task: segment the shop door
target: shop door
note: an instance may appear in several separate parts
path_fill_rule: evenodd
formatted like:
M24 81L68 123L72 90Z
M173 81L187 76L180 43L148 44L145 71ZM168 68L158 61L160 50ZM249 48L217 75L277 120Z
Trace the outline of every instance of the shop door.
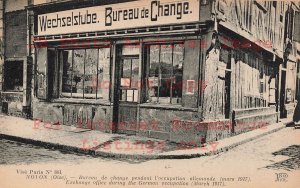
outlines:
M137 107L139 96L139 56L124 56L120 55L122 56L117 60L116 68L117 82L117 89L115 90L118 94L114 96L117 98L117 104L114 104L116 108L114 118L118 118L117 119L116 133L132 134L136 134L137 126Z

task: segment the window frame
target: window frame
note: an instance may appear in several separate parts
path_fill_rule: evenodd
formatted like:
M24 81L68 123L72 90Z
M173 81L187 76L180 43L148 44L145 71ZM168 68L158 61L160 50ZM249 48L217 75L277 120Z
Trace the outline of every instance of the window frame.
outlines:
M144 47L146 51L146 62L143 64L147 67L145 67L146 74L145 72L146 78L146 90L145 95L146 93L146 100L142 103L149 104L161 104L178 105L182 105L183 92L184 90L183 86L184 86L183 82L185 53L185 40L178 40L174 41L169 41L153 43L153 42L144 43ZM173 91L173 87L171 83L170 85L169 91L170 93L170 97L160 97L160 91L159 89L161 85L161 79L158 79L158 93L156 97L155 96L156 100L149 101L150 97L148 93L149 88L150 68L150 47L153 46L159 47L159 68L161 68L161 47L163 46L167 46L169 45L171 46L172 54L172 59L171 57L172 65L172 73L170 79L174 77L174 51L175 45L179 45L181 46L183 50L182 69L181 88L180 86L181 92L181 97L177 97L180 99L180 102L174 103L173 100ZM161 103L160 98L167 98L165 99L170 101L168 102L162 102Z
M132 78L133 72L133 60L138 60L138 65L139 63L139 55L122 55L121 60L122 62L120 68L120 84L118 90L119 88L120 93L119 100L123 102L138 103L140 95L139 92L139 86L136 87L135 85L139 83L139 80L138 83L134 83ZM124 61L126 60L130 60L130 77L123 77L123 73ZM122 78L126 78L130 80L130 85L128 86L122 86L121 81ZM127 100L128 92L128 91L132 91L132 101ZM127 99L123 99L122 91L126 91L125 98Z
M100 50L103 49L109 49L109 83L111 83L111 56L112 50L111 46L97 46L99 47L81 48L58 48L57 50L59 62L59 77L60 81L59 90L59 98L67 98L83 100L104 100L103 94L100 98L99 93L99 82L99 75L100 73L98 67L99 69L99 64L100 58L99 60ZM73 69L74 63L74 51L77 50L84 50L84 66L85 68L86 64L86 58L87 50L91 50L97 50L97 72L96 89L96 93L94 94L89 94L85 93L85 84L84 84L86 76L86 69L84 68L83 85L83 93L72 93L72 88L70 93L66 92L63 92L63 76L64 72L63 67L64 69L64 64L62 52L65 51L72 51L72 76L74 73ZM111 84L109 84L109 88L108 89L109 91L108 100L110 100L110 96L111 88L110 89ZM72 84L71 88L74 85ZM90 95L95 95L93 96Z
M5 92L17 92L22 93L24 90L24 62L25 64L24 60L6 60L8 61L4 61L4 68L3 73L4 77L3 90ZM15 89L7 89L7 83L12 81L13 80L9 80L7 79L8 73L8 68L7 66L12 63L16 63L20 64L20 66L16 65L17 67L21 67L21 72L22 76L19 78L21 78L21 82L22 82L20 86L17 86L21 88L19 90ZM15 74L13 75L17 75L19 74ZM16 85L13 86L16 87Z

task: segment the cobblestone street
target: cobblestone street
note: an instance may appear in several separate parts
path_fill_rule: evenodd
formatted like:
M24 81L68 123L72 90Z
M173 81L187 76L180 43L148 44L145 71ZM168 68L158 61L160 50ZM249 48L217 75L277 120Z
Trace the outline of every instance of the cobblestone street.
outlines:
M77 160L91 158L88 156L80 156L72 154L62 153L58 151L49 149L42 148L40 147L13 141L5 140L1 139L0 142L1 161L0 164L4 165L7 164L24 164L29 165L34 163L38 163L53 162L53 161L58 162L60 161L65 163L66 162L71 162Z

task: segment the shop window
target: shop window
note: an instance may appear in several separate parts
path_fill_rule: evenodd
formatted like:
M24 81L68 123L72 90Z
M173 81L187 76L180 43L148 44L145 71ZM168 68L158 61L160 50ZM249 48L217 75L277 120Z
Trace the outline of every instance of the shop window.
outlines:
M148 88L147 86L148 92L148 102L152 102L170 104L177 104L181 103L182 95L182 84L183 68L184 52L184 48L182 44L172 44L168 45L149 45L148 80Z
M110 83L109 85L110 80L108 74L109 76L109 65L105 64L109 64L110 50L109 48L104 48L102 49L90 49L68 50L62 50L61 53L63 63L62 86L62 92L63 96L67 97L80 98L103 98L103 94L107 96L104 91L106 88L108 94ZM104 83L108 82L108 84Z
M9 62L5 62L4 69L4 85L5 91L13 91L18 92L23 91L23 61L7 61Z

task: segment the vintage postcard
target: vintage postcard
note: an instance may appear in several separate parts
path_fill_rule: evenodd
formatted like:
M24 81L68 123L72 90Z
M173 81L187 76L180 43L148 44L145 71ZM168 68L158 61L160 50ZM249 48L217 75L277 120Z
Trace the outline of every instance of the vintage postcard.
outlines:
M300 1L239 0L29 0L0 0L0 188L45 188L124 187L169 188L208 187L227 188L254 187L295 188L300 186Z

